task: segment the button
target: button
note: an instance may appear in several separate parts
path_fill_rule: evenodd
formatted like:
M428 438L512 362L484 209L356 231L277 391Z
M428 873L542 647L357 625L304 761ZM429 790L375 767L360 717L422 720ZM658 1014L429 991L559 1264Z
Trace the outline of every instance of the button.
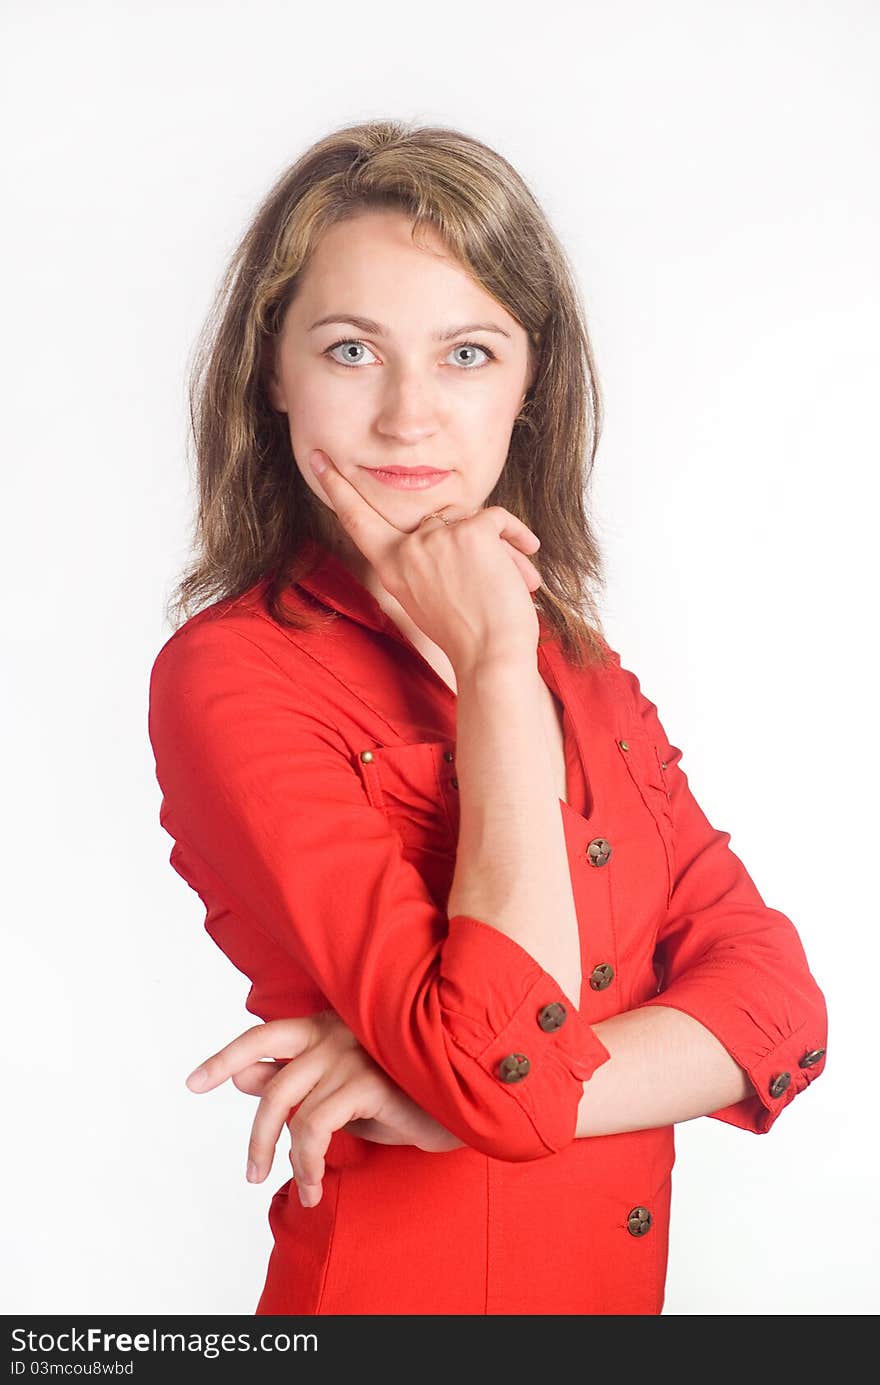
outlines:
M818 1049L809 1051L802 1056L799 1061L799 1066L803 1068L810 1067L819 1062L826 1052L825 1048Z
M458 789L459 785L459 781L458 781L457 777L453 777L450 782L453 788Z
M452 762L454 759L454 755L453 751L447 749L443 753L443 758L448 762Z
M620 740L618 743L620 747L623 751L629 751L629 745L628 741L624 740Z
M642 1206L636 1206L629 1211L627 1222L627 1229L632 1236L642 1236L650 1230L652 1223L652 1214L648 1209Z
M667 767L668 762L664 760L660 762L661 768L661 769L665 771Z
M509 1083L521 1081L527 1074L530 1068L529 1059L522 1053L513 1053L506 1056L499 1065L498 1074L501 1080Z
M769 1088L769 1094L774 1098L782 1095L787 1089L791 1082L791 1076L789 1072L783 1072L774 1078L771 1082Z
M603 963L596 966L590 976L589 981L591 988L598 991L606 989L612 982L614 975L614 970L611 964Z
M553 1031L561 1027L567 1016L566 1007L560 1002L553 1002L544 1007L538 1014L538 1023L542 1030L549 1032Z
M373 751L368 750L360 752L360 758L362 762L369 763L373 761L374 757Z
M587 851L587 855L588 859L593 866L604 866L610 858L612 853L612 848L610 843L606 839L599 837L594 839L588 844Z

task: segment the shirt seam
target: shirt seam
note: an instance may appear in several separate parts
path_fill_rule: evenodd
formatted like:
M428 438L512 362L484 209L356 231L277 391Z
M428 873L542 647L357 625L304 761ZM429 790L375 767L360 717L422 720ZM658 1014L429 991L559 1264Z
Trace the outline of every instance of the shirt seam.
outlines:
M320 1313L325 1298L331 1260L334 1248L338 1223L338 1212L344 1169L344 1164L337 1168L336 1189L331 1220L330 1236L323 1268L319 1293L315 1311L316 1316Z
M290 674L274 656L256 641L238 629L232 628L227 632L240 638L254 648L282 674L287 682L296 687L295 683ZM292 644L332 677L341 682L331 670L311 653L295 642L290 640ZM328 722L347 746L348 742L341 729L332 719L328 717ZM255 612L258 617L274 628L274 624L259 612Z
M352 690L340 675L328 664L307 648L287 630L274 621L262 611L254 610L252 614L281 635L289 645L296 649L336 682L347 694L352 695ZM392 734L399 736L399 732L392 721L377 707L360 693L354 694L362 705L369 707L372 714L379 718ZM238 634L266 655L292 683L291 675L266 651L255 641L236 629L231 632ZM344 741L348 742L340 729L334 723L334 728Z

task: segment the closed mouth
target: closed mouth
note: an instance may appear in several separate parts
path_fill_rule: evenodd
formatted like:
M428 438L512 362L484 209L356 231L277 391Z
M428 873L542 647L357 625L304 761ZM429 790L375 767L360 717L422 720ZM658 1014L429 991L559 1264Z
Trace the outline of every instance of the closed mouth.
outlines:
M422 467L418 468L392 466L388 467L364 468L369 470L391 475L418 476L447 474L447 469Z

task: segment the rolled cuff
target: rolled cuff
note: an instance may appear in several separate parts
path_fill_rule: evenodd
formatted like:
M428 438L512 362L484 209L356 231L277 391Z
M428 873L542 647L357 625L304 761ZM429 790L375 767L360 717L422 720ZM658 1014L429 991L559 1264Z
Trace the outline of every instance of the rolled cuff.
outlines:
M517 942L498 929L470 915L452 915L442 955L439 995L448 1038L469 1056L528 1117L547 1152L555 1153L574 1139L583 1084L611 1054L552 976Z
M764 1024L752 1020L745 1009L723 994L716 985L692 976L679 978L665 990L638 1006L660 1005L678 1009L697 1020L717 1038L746 1073L754 1089L754 1094L708 1114L713 1118L756 1134L767 1133L783 1110L824 1070L827 1039L827 1023L824 1004L817 1003L814 1013L787 1033L770 1034Z

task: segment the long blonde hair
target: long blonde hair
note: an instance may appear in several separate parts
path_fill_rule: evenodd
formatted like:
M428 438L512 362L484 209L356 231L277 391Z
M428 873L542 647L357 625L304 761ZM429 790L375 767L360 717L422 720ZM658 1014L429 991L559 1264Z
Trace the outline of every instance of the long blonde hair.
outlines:
M296 628L312 628L316 616L284 607L284 591L305 572L301 550L306 538L323 539L322 507L303 480L292 453L287 417L272 408L265 386L266 362L312 250L327 227L372 207L397 208L413 218L413 241L421 224L431 225L461 264L527 330L534 381L513 430L506 464L486 503L507 507L542 537L535 562L543 578L534 600L568 655L579 666L607 656L597 598L605 583L602 560L586 507L586 495L601 431L602 403L584 312L565 252L524 180L498 152L454 129L412 126L398 120L378 120L341 128L316 142L276 180L254 215L228 265L196 346L189 384L197 489L193 559L172 593L166 613L175 628L206 603L238 596L258 580L269 578L266 596L273 618Z

